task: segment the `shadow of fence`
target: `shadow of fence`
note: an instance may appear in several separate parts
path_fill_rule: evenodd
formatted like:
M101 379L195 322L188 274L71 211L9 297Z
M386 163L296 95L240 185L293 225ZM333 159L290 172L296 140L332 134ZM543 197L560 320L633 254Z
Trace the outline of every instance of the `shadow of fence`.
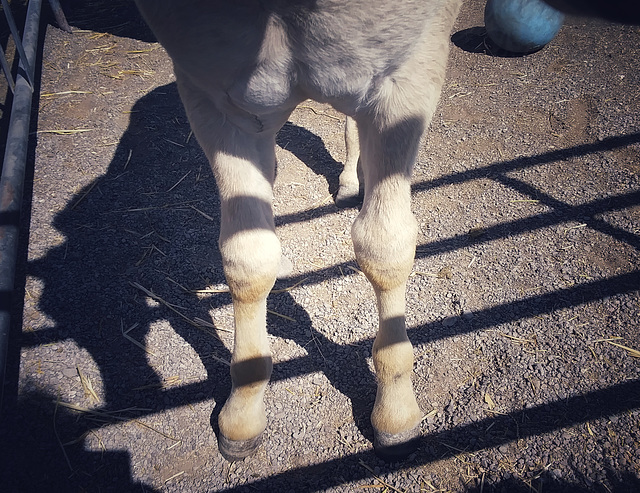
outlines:
M79 419L77 415L59 405L54 389L30 389L15 402L3 423L2 473L8 491L70 491L70 487L96 491L154 491L151 487L134 481L128 451L90 452L82 449L83 437L115 422L132 421L183 406L213 399L222 403L230 386L227 369L208 358L213 351L230 358L224 346L165 308L146 304L129 282L134 280L163 293L170 257L181 259L189 252L176 283L199 287L224 282L216 247L218 227L204 216L217 217L219 208L210 175L187 191L173 190L171 195L157 192L167 183L177 183L187 171L197 172L208 164L195 144L179 148L168 142L188 136L188 126L174 84L154 90L136 103L130 125L120 141L107 173L79 192L53 222L65 240L28 264L26 273L42 282L40 309L50 320L37 331L24 331L14 343L14 351L71 341L91 354L104 381L104 405L93 410L106 416L103 420ZM637 249L640 245L639 235L608 223L597 215L640 205L640 191L612 195L577 205L567 204L522 181L509 176L510 172L639 144L640 132L541 154L501 162L413 184L414 194L480 179L491 179L549 207L550 211L486 228L480 237L458 236L418 245L416 258L426 258L580 219L589 227ZM407 463L390 465L389 471L401 471L455 456L461 451L472 453L603 417L640 408L640 380L629 380L601 389L424 435L421 450ZM421 344L466 334L639 290L640 270L632 271L509 302L473 313L473 322L451 325L430 323L409 328L412 343ZM121 345L122 323L128 328L134 318L137 322L136 337L142 339L156 321L166 319L202 358L208 379L159 391L148 391L130 409L131 389L162 383L139 348ZM361 464L372 456L372 452L355 453L315 465L293 469L238 487L222 488L218 491L244 491L313 490L339 486L372 476ZM273 377L274 382L324 370L333 386L353 400L360 397L359 384L327 366L314 354L276 364ZM347 272L348 262L286 278L287 284L324 282ZM207 319L208 310L230 304L229 295L217 295L208 306L197 303L186 293L175 302L188 308L190 318ZM336 213L335 205L325 205L275 218L278 227ZM335 173L322 170L333 161L325 148L318 161L311 164L302 144L296 154L335 187ZM282 130L278 143L316 136L290 123ZM640 489L635 477L623 475L610 480L615 492ZM494 490L530 492L530 487L513 478L494 483ZM586 491L547 474L547 490ZM116 4L101 3L110 14L102 20L107 29L118 29ZM302 321L298 330L312 330L309 315L300 307ZM90 28L94 22L88 9L80 25ZM343 347L323 337L328 353ZM360 345L370 352L373 339L363 339ZM179 115L179 121L168 120L167 114ZM70 462L75 470L67 475ZM73 443L63 437L77 437ZM375 385L371 376L368 389Z
M230 386L226 368L207 358L214 351L230 359L225 347L200 334L168 309L145 305L128 283L134 278L161 291L166 257L177 256L186 249L194 262L201 257L197 250L206 245L206 264L182 267L180 285L204 275L212 283L224 282L215 245L218 233L216 224L193 212L193 207L210 217L218 217L217 197L211 195L212 181L209 177L186 192L158 193L165 183L176 183L188 169L197 170L206 162L197 147L178 148L166 142L188 134L174 84L154 90L135 105L130 125L121 140L107 174L81 190L53 222L67 240L28 265L27 272L44 283L39 308L56 323L52 327L22 334L19 344L24 349L72 341L89 352L99 368L104 384L106 405L93 410L112 419L79 421L74 413L57 405L54 393L36 391L19 400L7 439L24 445L7 463L19 458L27 465L42 472L37 482L32 475L20 475L21 491L36 490L53 481L59 481L61 488L69 483L116 491L149 486L134 484L125 452L104 452L112 463L108 473L101 468L106 459L70 443L62 444L49 427L52 419L65 436L82 437L116 421L137 420L163 411L212 399L222 403ZM425 435L421 452L408 463L389 466L393 472L456 455L461 450L472 452L640 407L640 381L633 380L596 391ZM479 238L453 237L417 246L420 259L570 221L639 205L640 192L615 195L579 205L566 205L529 185L505 176L509 171L640 143L640 134L631 134L569 149L497 163L414 185L414 193L423 193L442 186L490 177L551 207L552 211L487 228ZM640 271L636 270L475 311L472 322L452 325L431 323L409 328L410 339L417 345L478 331L637 290L640 286ZM196 351L207 368L208 379L147 394L131 409L128 389L162 383L137 347L121 345L121 324L133 316L140 325L135 337L142 338L156 320L166 320ZM359 464L373 453L365 451L313 466L289 470L247 485L254 490L275 490L294 483L307 490L340 485L367 477L370 473ZM315 354L275 364L273 381L288 379L323 370L336 389L351 398L355 416L367 413L371 402L354 403L363 397L360 386L321 361ZM348 272L346 262L285 279L286 284L317 284ZM181 297L178 304L189 307L189 318L207 319L208 309L222 307L231 303L227 293L212 298L210 308ZM591 218L587 225L637 249L639 236ZM338 211L332 204L276 218L279 226L308 220ZM88 482L73 473L71 478L59 479L59 471L69 459L78 470L97 471ZM327 354L340 351L342 346L317 333ZM172 126L158 125L166 112L181 115ZM301 330L313 330L309 316L300 308ZM370 353L372 339L364 339L359 344ZM26 430L22 414L37 424ZM370 377L366 392L374 390L376 382ZM156 242L164 252L153 255ZM143 155L144 166L132 164ZM134 268L130 259L140 259ZM469 436L477 437L470 447ZM123 170L123 162L133 162Z

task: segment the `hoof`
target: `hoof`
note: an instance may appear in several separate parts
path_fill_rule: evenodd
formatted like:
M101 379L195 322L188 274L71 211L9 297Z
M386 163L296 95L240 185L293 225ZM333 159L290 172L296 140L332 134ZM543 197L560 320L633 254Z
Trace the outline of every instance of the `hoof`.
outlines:
M338 208L348 208L355 207L361 204L363 200L363 196L358 188L352 187L350 188L342 186L338 191L335 199L335 203Z
M396 434L392 434L379 431L374 428L374 450L377 456L388 462L397 462L403 460L418 448L420 437L419 426L407 431Z
M282 254L281 258L280 263L278 268L277 279L283 279L290 276L293 272L294 267L292 261L288 258Z
M253 438L248 440L230 440L221 433L218 435L218 447L221 454L227 461L232 462L241 460L250 455L257 449L261 442L262 433Z

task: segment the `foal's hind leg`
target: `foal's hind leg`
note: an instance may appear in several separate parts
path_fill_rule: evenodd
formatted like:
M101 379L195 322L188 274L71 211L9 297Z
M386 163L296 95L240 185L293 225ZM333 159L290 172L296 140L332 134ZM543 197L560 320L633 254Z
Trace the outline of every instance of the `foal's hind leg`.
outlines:
M356 205L362 201L361 192L363 187L359 154L360 153L359 146L358 131L355 120L347 116L345 126L345 137L346 157L343 171L339 177L339 188L336 197L335 202L338 207L350 207Z
M235 328L234 345L231 363L232 391L218 417L219 428L218 445L223 456L231 461L250 455L260 443L260 437L266 426L264 393L273 368L266 329L266 299L275 281L281 258L280 244L276 236L272 208L272 187L275 176L275 131L258 133L250 131L255 118L248 121L244 129L227 120L203 94L179 79L179 88L192 127L212 166L218 187L221 205L221 221L219 242L224 271L233 300Z

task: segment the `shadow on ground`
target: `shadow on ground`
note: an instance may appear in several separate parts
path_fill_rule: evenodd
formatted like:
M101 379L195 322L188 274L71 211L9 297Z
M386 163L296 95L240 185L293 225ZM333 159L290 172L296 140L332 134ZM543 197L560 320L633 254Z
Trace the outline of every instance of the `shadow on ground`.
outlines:
M43 283L39 308L50 320L48 328L22 334L13 344L14 349L70 341L89 352L100 371L105 404L97 411L111 413L134 406L136 410L118 414L119 418L131 419L210 399L222 404L230 388L228 369L208 357L212 352L228 360L230 356L224 344L163 306L149 303L134 282L181 306L191 319L209 319L209 310L231 303L228 295L220 294L203 303L177 286L192 290L224 282L217 247L218 225L219 205L208 163L194 142L178 147L173 142L188 142L189 128L173 84L156 89L138 101L107 173L77 194L55 220L54 226L67 239L27 266L27 273ZM2 478L7 491L153 491L151 487L134 482L127 451L90 452L83 448L83 436L105 425L74 413L59 405L55 388L38 388L27 381L25 394L15 396L2 424ZM623 413L640 407L640 381L628 381L603 390L441 431L424 437L422 447L409 462L389 465L388 470L397 471L451 457L461 450L473 452L601 417ZM640 192L575 206L558 203L524 184L506 180L508 171L638 143L639 133L536 156L516 159L414 185L414 192L486 177L496 179L554 208L551 212L489 228L479 238L457 237L419 246L419 258L550 226L575 218L589 217L589 226L638 248L640 240L634 233L614 229L593 217L604 212L640 205ZM601 281L589 282L547 295L535 296L473 314L475 322L461 322L449 327L430 323L409 331L414 345L446 338L638 289L640 275L637 271ZM333 386L351 399L355 421L366 438L372 438L368 417L372 405L375 382L365 363L373 341L365 341L357 348L341 346L315 332L324 354L311 350L307 356L275 365L273 380L281 380L323 370ZM161 377L150 367L143 349L125 341L121 332L135 326L128 335L142 342L154 323L165 320L196 351L207 371L207 380L159 391ZM290 471L251 484L257 490L321 489L372 476L359 464L372 458L370 451ZM73 26L149 40L149 33L142 30L131 2L81 2L69 0L66 11ZM331 191L335 189L339 170L317 135L288 123L279 135L277 143L291 151L317 173L326 176ZM525 491L544 486L545 491L585 491L545 470L528 483L487 477L482 484L470 485L468 491ZM272 301L288 305L298 324L292 329L269 317L268 329L274 336L291 338L301 345L309 340L304 334L313 330L309 315L288 293L274 294ZM335 206L329 205L276 218L277 225L304 221L335 212ZM625 471L609 471L614 492L639 491L637 480ZM304 275L307 283L321 283L346 266L334 266ZM466 40L454 39L461 48L472 50L482 40L480 31L464 33ZM347 372L333 362L347 359L357 363ZM304 279L295 275L285 281L288 286Z
M17 344L27 347L69 341L88 351L100 370L105 404L98 411L108 413L128 408L145 409L117 415L129 419L212 398L222 404L230 389L228 369L208 357L212 352L229 360L228 349L213 336L191 325L161 304L149 304L134 282L182 307L191 319L209 320L208 310L231 303L228 295L219 295L204 304L175 286L197 289L224 282L217 245L219 206L213 180L206 160L195 143L177 147L174 142L188 142L189 128L173 84L158 88L139 100L107 173L80 192L55 219L54 225L67 240L27 266L27 274L39 279L43 286L39 309L51 319L50 327L23 334ZM57 404L55 390L27 386L26 394L18 396L5 422L3 450L6 484L15 491L100 487L101 491L126 491L146 485L134 484L127 452L94 453L83 450L83 435L106 424L82 418ZM639 407L640 382L631 381L594 393L425 436L423 446L411 462L388 466L392 471L453 456L456 452L440 445L445 442L465 451L481 450L603 416L617 414ZM368 419L376 383L366 364L372 341L365 341L357 348L345 348L316 333L324 352L275 365L274 381L323 370L334 387L351 399L354 417L365 438L372 438ZM414 344L464 333L637 289L640 279L638 271L603 281L588 283L548 295L537 296L475 314L474 324L428 325L409 331ZM152 324L167 319L175 331L195 349L208 372L206 381L159 391L160 376L150 367L143 349L124 341L122 331L136 325L129 335L143 342ZM334 486L370 476L358 463L372 454L368 451L306 468L291 470L253 484L262 491L294 484L307 488ZM298 324L284 328L270 317L268 328L273 335L288 337L303 345L309 338L302 335L313 328L308 314L285 292L273 298L290 306ZM492 164L485 168L414 186L419 190L477 178L476 173L497 174L559 156L554 154ZM585 208L594 213L640 204L640 193L575 208L582 218ZM290 143L303 160L309 161L299 140L320 139L292 125L287 125L277 141ZM562 151L563 156L597 151L640 140L638 134ZM530 231L567 218L568 206L557 215L539 216L519 221L515 232ZM469 238L459 238L421 247L423 257L468 246ZM335 206L324 207L277 219L279 223L305 220L335 211ZM514 225L501 226L472 241L488 241L514 234ZM306 275L308 283L322 282L338 272L335 266ZM573 489L545 472L531 481L546 481L558 491ZM492 491L518 491L521 486L508 482L491 484ZM621 485L616 491L631 491L638 485L626 485L622 470L611 483ZM345 359L344 350L356 367L347 372L331 362ZM638 246L637 236L613 231L617 238ZM322 174L322 165L315 161L311 167ZM285 281L289 284L302 280L293 276ZM352 373L363 375L354 381ZM329 163L325 155L319 162Z

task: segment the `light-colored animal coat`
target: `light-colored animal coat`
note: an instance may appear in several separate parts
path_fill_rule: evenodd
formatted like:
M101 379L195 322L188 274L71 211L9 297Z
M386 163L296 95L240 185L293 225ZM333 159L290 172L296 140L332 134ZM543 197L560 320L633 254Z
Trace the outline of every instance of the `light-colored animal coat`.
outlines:
M414 354L405 329L405 285L414 260L417 226L410 209L410 177L420 138L435 109L444 79L450 32L462 0L234 0L137 0L139 9L173 60L179 91L195 135L209 159L218 184L221 203L220 249L225 273L233 299L235 319L235 341L231 363L232 391L219 416L219 449L231 461L253 452L266 425L263 395L273 367L266 332L266 298L275 281L281 255L272 212L272 190L275 174L275 135L297 105L308 98L328 103L351 118L347 125L348 160L340 179L339 201L346 201L357 195L360 185L356 171L358 139L364 189L364 204L351 230L357 261L375 289L379 314L379 330L373 346L373 359L379 384L371 418L377 453L392 460L412 451L422 415L415 398L411 381Z

